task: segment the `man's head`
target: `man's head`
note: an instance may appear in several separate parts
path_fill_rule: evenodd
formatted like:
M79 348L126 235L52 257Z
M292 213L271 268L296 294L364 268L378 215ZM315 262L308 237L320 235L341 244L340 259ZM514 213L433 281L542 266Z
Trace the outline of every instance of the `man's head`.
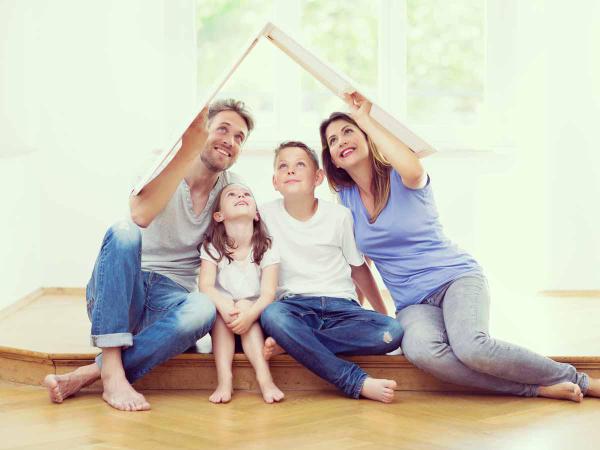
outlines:
M201 154L201 158L207 168L216 172L226 170L234 164L238 157L241 147L254 127L254 120L242 101L231 99L215 101L210 105L208 115L208 136L205 147Z
M283 143L275 150L273 184L276 190L280 192L286 198L292 196L304 196L309 195L314 197L314 192L316 187L321 184L324 178L324 173L319 167L319 161L315 152L304 143L297 141L288 141Z

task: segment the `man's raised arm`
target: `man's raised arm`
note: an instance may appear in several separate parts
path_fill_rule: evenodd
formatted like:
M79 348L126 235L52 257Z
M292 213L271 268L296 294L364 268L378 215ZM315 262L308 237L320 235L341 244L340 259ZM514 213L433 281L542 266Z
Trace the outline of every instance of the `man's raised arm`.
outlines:
M136 195L130 195L130 211L133 222L145 229L165 207L171 198L192 163L204 148L208 136L207 123L208 108L204 108L195 119L183 135L181 148L160 174L149 183Z

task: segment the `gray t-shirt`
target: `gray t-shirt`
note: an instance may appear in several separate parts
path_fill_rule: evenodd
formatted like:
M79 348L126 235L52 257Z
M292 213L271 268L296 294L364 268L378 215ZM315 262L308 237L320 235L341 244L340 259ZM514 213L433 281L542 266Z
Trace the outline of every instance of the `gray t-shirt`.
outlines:
M191 292L197 290L197 279L200 262L200 254L197 247L201 242L211 219L211 213L216 196L224 186L230 183L242 183L241 178L232 172L223 172L219 177L208 198L206 206L198 217L194 212L189 187L183 179L165 208L151 223L147 228L141 229L142 235L142 251L141 264L142 270L157 272L169 278Z

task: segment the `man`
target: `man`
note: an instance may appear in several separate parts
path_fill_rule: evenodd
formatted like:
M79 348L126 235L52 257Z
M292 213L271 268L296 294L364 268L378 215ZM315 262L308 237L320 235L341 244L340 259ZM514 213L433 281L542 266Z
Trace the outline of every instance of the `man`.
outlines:
M241 101L227 100L216 102L202 111L184 134L181 148L166 168L137 194L130 197L131 222L116 223L107 231L86 292L88 314L92 323L91 343L103 350L94 363L64 375L49 374L44 381L52 401L59 403L98 379L102 379L104 400L114 408L127 411L147 410L151 407L142 394L130 385L157 365L186 350L210 330L215 319L215 307L207 297L197 292L196 279L200 262L198 246L210 221L210 212L217 193L226 184L239 181L236 176L225 171L237 161L241 147L253 127L253 119Z

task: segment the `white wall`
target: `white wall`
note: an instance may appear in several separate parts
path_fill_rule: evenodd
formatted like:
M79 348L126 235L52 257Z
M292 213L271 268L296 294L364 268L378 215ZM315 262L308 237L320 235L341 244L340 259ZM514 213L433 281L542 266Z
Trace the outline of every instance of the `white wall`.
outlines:
M44 225L43 251L45 266L43 281L44 285L79 286L87 282L103 233L109 224L128 214L127 199L134 175L146 154L165 142L171 120L194 103L194 74L193 11L191 2L170 2L169 12L165 14L165 1L155 0L96 2L75 0L47 3L42 12L48 38L39 52L49 70L45 73L46 94L43 100L43 114L49 123L44 128L44 141L49 146L44 153L43 166L50 169L45 173L42 194Z
M22 156L0 157L0 197L2 216L0 224L0 247L1 251L0 266L0 309L34 290L42 284L41 225L42 220L40 195L39 166L40 155L36 153L30 153Z
M548 208L547 223L549 229L547 244L549 261L546 284L552 289L600 289L600 47L600 3L593 0L573 2L574 7L566 7L558 2L548 2L547 10L548 20L546 37L549 49L547 57L548 96L548 175L545 189Z
M195 104L195 80L194 3L186 0L114 0L99 2L90 0L30 1L7 0L0 3L0 95L1 131L0 152L3 210L8 210L7 218L18 214L20 223L2 221L2 282L0 286L0 305L7 303L40 286L83 286L87 280L105 228L127 214L127 198L134 176L148 153L168 142Z
M40 190L41 184L39 166L41 155L35 151L35 140L37 129L37 109L31 106L35 103L35 91L30 87L35 64L29 56L34 45L28 14L14 2L0 2L0 210L2 214L0 224L0 308L40 286L42 277L41 252L41 215Z

